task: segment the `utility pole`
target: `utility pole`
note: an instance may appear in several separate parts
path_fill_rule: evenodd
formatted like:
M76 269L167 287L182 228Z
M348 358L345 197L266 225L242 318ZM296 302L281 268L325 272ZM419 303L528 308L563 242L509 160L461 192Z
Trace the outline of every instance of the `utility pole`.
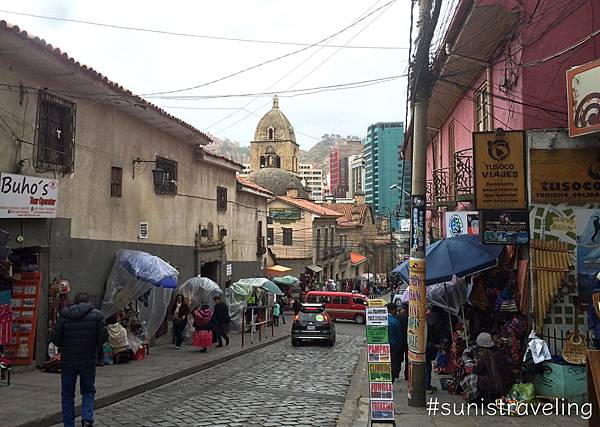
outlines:
M417 48L413 63L411 65L412 71L409 82L411 89L410 93L413 109L412 165L411 218L411 246L409 266L409 299L408 344L409 371L408 402L409 406L424 407L426 403L425 398L425 381L427 365L431 366L426 357L426 270L425 253L426 231L426 174L427 120L429 99L434 82L429 63L429 50L439 15L442 0L419 0L419 34L417 40Z

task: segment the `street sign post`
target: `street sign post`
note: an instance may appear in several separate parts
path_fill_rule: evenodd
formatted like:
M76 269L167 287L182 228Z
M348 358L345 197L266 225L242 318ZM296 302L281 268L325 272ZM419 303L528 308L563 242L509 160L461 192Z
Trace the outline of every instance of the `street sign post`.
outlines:
M366 327L367 345L370 410L370 422L386 422L395 425L394 414L393 385L392 380L390 347L388 337L388 323L387 310L382 299L374 299L369 301L369 305L366 309Z

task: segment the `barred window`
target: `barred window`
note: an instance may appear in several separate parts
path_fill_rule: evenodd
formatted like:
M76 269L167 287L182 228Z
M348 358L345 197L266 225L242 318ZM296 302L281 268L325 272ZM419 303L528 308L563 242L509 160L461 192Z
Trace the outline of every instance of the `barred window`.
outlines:
M283 245L285 245L289 246L293 245L293 237L292 228L282 228L283 234Z
M178 167L177 161L161 157L156 157L156 169L165 171L162 182L155 182L155 194L176 195L177 193Z
M491 127L490 118L489 105L489 101L488 86L486 81L474 94L475 112L475 131L489 131Z
M41 170L57 170L68 174L74 170L74 151L76 108L74 103L53 95L43 90L39 91L36 130L35 167Z
M122 167L111 167L111 197L116 197L118 198L122 197Z
M227 209L227 188L223 187L217 187L217 211L226 211Z

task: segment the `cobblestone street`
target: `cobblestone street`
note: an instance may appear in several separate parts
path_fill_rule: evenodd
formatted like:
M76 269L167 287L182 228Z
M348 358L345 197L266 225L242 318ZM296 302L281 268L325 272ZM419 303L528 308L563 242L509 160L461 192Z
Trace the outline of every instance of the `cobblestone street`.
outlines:
M364 341L364 326L339 323L337 341L333 348L309 344L299 347L292 347L291 342L287 340L277 343L156 389L101 409L96 412L96 426L280 426L333 426L342 408Z

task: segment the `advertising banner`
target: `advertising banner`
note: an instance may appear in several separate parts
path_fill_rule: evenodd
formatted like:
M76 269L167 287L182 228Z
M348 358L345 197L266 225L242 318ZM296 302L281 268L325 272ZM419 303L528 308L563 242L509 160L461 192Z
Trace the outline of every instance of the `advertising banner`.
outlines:
M453 237L466 234L473 235L479 235L479 213L475 211L454 211L452 212L445 212L446 237Z
M391 367L390 363L368 363L369 381L372 382L391 382L392 380Z
M389 344L367 344L368 358L369 363L374 362L372 363L381 362L391 362L390 349Z
M583 149L530 150L531 188L531 197L533 202L554 204L565 203L596 203L600 198L600 148L591 148Z
M426 343L425 339L426 315L426 294L425 259L411 257L409 263L409 312L407 336L408 346L409 361L420 362L425 362L425 353Z
M426 197L423 195L417 195L412 198L413 207L412 205L412 224L413 224L411 236L411 246L413 250L420 251L425 251L425 236L423 233L426 215Z
M508 131L500 135L495 132L479 132L473 133L475 202L477 210L490 209L525 209L527 205L525 157L525 144L524 131Z
M388 344L389 340L388 335L388 326L370 326L366 328L367 338L367 344Z
M394 402L391 400L371 400L370 404L371 414L371 420L376 421L394 421Z
M0 173L0 218L56 218L58 191L58 180L5 173Z
M529 212L526 210L481 210L481 220L482 240L484 244L527 244L529 240Z
M580 302L590 303L592 300L591 296L595 292L600 291L600 282L597 277L600 270L600 209L577 209L575 212L576 219L577 239L577 278L579 298Z
M372 307L370 306L366 308L366 326L388 326L388 312L386 307Z
M375 400L393 400L393 382L371 382L370 385L370 399Z

